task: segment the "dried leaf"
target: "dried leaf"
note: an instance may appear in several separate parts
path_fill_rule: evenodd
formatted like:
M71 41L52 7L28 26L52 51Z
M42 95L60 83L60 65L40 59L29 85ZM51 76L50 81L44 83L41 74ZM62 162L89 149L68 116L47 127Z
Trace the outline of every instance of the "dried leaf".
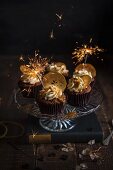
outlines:
M75 148L71 147L67 149L70 151L68 152L71 152L75 150L73 149Z
M81 154L78 155L80 159L83 159L83 155Z
M88 167L86 163L81 163L80 166L81 169L87 169Z
M95 143L95 139L91 140L87 143L90 145L94 145Z
M98 159L99 159L99 156L95 153L91 152L89 155L91 159L91 160Z
M68 147L72 147L72 144L71 143L67 143L66 147L67 146Z
M92 153L89 154L89 155L92 161L93 160L95 159L95 155Z
M68 148L62 148L61 150L65 152L69 152Z
M63 148L62 147L62 151L69 152L70 152L74 151L75 147L76 146L70 143L66 143L68 144L62 144Z
M82 151L82 155L89 155L90 151L90 150L91 149L87 148L83 150Z

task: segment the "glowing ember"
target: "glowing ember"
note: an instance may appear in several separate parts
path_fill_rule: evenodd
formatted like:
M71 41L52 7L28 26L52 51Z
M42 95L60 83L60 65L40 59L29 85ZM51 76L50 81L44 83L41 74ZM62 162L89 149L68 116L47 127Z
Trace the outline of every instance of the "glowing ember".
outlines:
M94 55L98 53L99 52L103 52L103 49L101 49L97 46L94 47L90 46L84 45L80 48L75 49L73 53L72 52L73 56L72 58L75 58L77 61L77 63L82 61L82 60L86 58L86 60L88 55L93 55L94 53ZM90 39L90 44L92 40L93 39Z
M54 36L53 29L50 33L50 39L54 39Z

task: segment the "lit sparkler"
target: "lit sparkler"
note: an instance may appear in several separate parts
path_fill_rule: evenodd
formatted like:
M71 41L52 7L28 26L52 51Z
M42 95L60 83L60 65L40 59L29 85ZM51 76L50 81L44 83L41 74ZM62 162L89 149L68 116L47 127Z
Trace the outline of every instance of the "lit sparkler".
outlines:
M48 63L48 59L46 58L42 58L41 56L37 55L36 54L34 58L29 58L29 64L27 65L22 65L20 66L20 70L21 70L23 74L27 75L36 76L38 74L40 74L44 72L46 67L47 67Z
M44 72L46 67L48 66L48 59L46 58L42 58L39 54L35 52L35 57L33 58L29 58L29 67L30 67L32 71L34 71L35 74L39 74Z
M29 58L29 64L27 65L22 65L21 64L20 69L24 76L22 77L24 78L28 78L32 77L34 78L38 77L38 78L42 84L43 85L42 79L41 77L45 70L45 69L48 65L48 59L46 58L42 58L35 50L35 57L33 58Z
M98 53L99 52L103 52L104 50L99 48L98 46L93 47L91 46L84 45L80 48L75 49L73 53L72 52L73 56L72 58L75 58L77 61L76 65L79 61L80 63L84 58L85 60L85 64L88 56L89 55L93 55L94 53L94 55ZM92 38L90 41L91 44L92 40Z

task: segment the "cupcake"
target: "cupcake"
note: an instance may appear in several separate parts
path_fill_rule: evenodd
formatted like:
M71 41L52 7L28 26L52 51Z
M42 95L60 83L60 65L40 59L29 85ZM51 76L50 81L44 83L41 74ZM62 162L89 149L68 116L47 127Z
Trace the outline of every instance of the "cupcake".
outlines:
M69 82L67 86L67 93L68 97L67 98L67 102L71 105L78 107L86 106L88 104L91 92L91 85L90 87L91 80L90 76L86 75L82 75L84 76L77 76L70 79L69 78Z
M91 80L91 84L90 84L92 88L94 86L96 78L96 70L93 65L89 64L87 64L81 63L83 64L79 64L75 69L75 73L74 71L73 77L76 77L77 75L82 76L82 75L86 75L90 76Z
M64 92L64 91L66 87L66 81L63 75L62 75L58 73L50 72L44 76L43 79L43 89L41 90L40 91L36 100L39 106L40 110L42 114L55 115L56 115L56 116L62 112L63 107L66 102L66 97L63 92Z
M18 83L19 89L20 87L21 93L22 93L24 97L34 98L35 96L35 95L40 88L41 90L41 82L39 78L40 77L35 76L31 75L33 76L27 75L22 75Z
M61 74L66 77L68 77L69 71L68 69L67 71L66 65L62 62L54 62L50 64L49 64L47 69L50 73L50 71L55 72L57 72Z
M35 96L41 88L42 84L42 76L44 72L46 67L48 64L48 62L46 58L40 58L34 57L36 58L28 59L30 60L28 65L22 65L20 66L20 70L22 73L22 74L18 83L18 85L24 97L34 98Z

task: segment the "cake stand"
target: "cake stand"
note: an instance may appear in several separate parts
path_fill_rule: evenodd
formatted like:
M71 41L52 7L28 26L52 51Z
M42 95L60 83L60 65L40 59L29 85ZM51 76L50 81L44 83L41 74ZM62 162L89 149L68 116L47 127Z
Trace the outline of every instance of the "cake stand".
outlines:
M72 106L67 103L64 106L61 112L62 113L58 113L57 116L53 114L54 115L41 114L39 107L35 100L36 99L30 98L24 98L20 92L20 90L19 89L15 90L14 98L15 102L17 105L17 107L25 112L26 112L32 116L39 118L39 122L42 127L47 130L53 132L63 132L68 131L75 127L77 124L77 122L78 118L89 114L96 111L101 105L101 104L103 100L103 96L101 90L96 86L94 87L93 87L90 98L88 104L84 107L76 107ZM67 116L69 112L75 112L77 113L75 117L73 118L68 118L68 116Z

